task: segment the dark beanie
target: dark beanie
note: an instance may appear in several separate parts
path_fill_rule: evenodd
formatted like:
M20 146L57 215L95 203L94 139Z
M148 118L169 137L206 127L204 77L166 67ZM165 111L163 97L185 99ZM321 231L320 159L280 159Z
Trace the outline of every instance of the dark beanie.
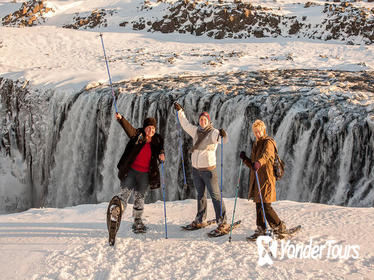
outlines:
M155 126L153 127L157 128L157 123L156 119L152 118L147 118L144 120L143 127L144 128L146 128L148 126Z

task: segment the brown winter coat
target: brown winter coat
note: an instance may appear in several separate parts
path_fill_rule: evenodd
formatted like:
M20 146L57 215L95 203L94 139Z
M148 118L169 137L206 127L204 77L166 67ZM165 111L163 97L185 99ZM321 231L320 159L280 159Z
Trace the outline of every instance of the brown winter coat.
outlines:
M276 179L274 173L273 165L275 157L275 150L274 148L275 142L271 137L266 137L257 141L253 144L252 149L250 160L244 160L244 162L250 169L250 181L249 186L248 199L253 198L254 202L259 203L261 202L260 197L258 191L258 187L254 170L251 167L251 162L253 163L257 161L262 165L257 172L260 185L261 192L264 203L270 203L276 201Z

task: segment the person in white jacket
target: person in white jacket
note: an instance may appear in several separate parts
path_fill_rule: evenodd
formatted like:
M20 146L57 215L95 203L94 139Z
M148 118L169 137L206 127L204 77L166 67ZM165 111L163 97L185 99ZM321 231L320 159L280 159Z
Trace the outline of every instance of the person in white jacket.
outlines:
M179 120L182 127L193 139L193 146L190 150L193 170L193 180L197 193L197 213L195 219L190 225L191 228L199 228L204 227L204 221L206 220L207 212L207 194L206 190L208 190L211 197L214 208L218 226L217 230L226 230L229 226L226 222L226 212L225 205L221 199L220 190L218 184L216 165L216 156L217 144L221 142L221 138L223 138L223 143L227 143L228 139L226 132L222 129L217 129L213 127L209 114L206 112L202 112L199 116L199 126L192 125L187 119L183 109L180 104L174 101L174 106L178 113ZM221 204L222 206L222 213L221 210Z

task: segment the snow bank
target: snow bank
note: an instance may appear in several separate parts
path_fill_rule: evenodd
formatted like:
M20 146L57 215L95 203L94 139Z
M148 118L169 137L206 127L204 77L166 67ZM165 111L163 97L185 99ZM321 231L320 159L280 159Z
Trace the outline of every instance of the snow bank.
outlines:
M280 216L290 226L301 224L303 229L290 243L307 245L311 242L315 245L323 245L330 240L334 240L332 244L338 248L352 245L359 245L359 258L338 259L328 258L326 248L321 259L279 258L273 258L274 265L258 266L257 244L245 242L245 237L253 233L255 226L255 207L253 203L243 199L238 199L235 219L242 219L242 224L232 233L232 242L228 243L228 236L211 239L205 234L215 226L192 232L181 231L180 226L190 222L194 217L196 209L196 201L190 200L167 203L168 227L169 239L164 239L164 219L162 202L146 205L145 214L145 221L149 228L148 234L136 235L131 232L132 220L130 210L126 210L118 235L116 244L114 248L107 246L107 233L105 220L107 203L96 205L84 205L61 209L31 209L25 212L11 215L0 215L0 267L3 279L170 279L366 279L374 279L374 244L371 239L374 232L374 208L351 208L285 201L276 202L273 206ZM234 199L225 199L230 216L233 209ZM213 213L211 201L208 201L208 218L212 218ZM277 251L281 252L280 242Z

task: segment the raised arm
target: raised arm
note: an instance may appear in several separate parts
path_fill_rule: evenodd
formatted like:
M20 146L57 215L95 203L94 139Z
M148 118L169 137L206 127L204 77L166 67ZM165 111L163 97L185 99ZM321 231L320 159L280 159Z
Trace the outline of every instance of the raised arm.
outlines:
M177 110L179 121L183 130L185 130L191 137L195 137L195 136L197 132L197 127L191 124L190 124L185 115L183 108L176 102L174 104L175 109Z
M128 136L129 138L136 136L136 130L121 114L117 113L116 114L116 118L121 125L124 130Z

